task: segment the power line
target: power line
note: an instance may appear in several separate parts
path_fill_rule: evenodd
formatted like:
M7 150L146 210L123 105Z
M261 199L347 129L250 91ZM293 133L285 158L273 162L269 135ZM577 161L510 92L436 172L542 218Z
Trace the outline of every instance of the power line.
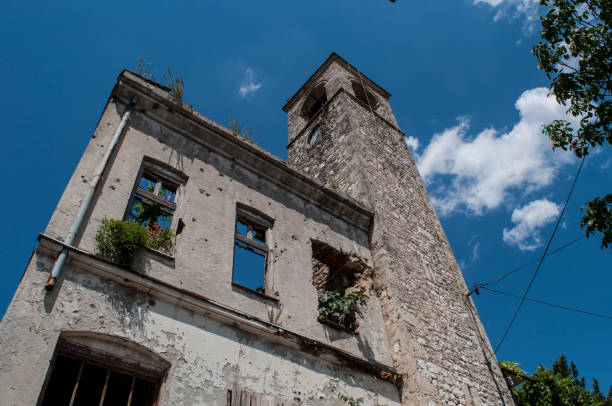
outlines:
M530 289L531 288L545 258L564 213L566 209L578 178L586 158L586 154L582 160L576 174L567 197L562 210L558 217L556 224L549 238L543 253L528 285L514 314L503 335L495 349L495 353L497 352L503 343L509 332L520 310Z
M515 268L504 274L494 281L482 283L475 283L472 289L469 294L480 288L484 288L486 286L491 286L496 284L500 282L507 277L516 272L538 261L541 258L536 258L531 261ZM581 236L564 244L549 252L546 257L550 256L575 243L585 238L584 236Z
M561 309L585 314L597 317L608 319L612 319L612 316L587 311L566 306L551 303L536 299L530 298L525 298L525 300L542 304ZM481 288L491 292L516 298L521 298L521 296L506 292L500 291L485 287Z

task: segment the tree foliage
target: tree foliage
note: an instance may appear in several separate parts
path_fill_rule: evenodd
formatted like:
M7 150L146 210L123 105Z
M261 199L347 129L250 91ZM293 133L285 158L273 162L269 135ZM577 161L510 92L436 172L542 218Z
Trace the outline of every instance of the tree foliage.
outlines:
M568 120L556 120L544 126L543 131L552 141L553 147L573 151L578 158L588 154L591 148L612 143L612 0L540 0L541 5L551 7L545 16L541 18L542 27L541 36L543 41L534 46L533 51L539 62L539 68L543 70L551 81L551 89L558 102L569 107L567 112L580 121L576 130ZM601 248L608 247L612 248L612 193L602 198L597 198L586 202L581 227L586 227L587 238L597 231L603 234Z
M600 391L598 381L593 378L593 390L586 390L584 377L578 378L579 374L576 365L572 362L568 365L566 357L562 355L553 363L552 370L539 365L535 373L518 387L512 390L517 406L612 406L612 385L606 398Z

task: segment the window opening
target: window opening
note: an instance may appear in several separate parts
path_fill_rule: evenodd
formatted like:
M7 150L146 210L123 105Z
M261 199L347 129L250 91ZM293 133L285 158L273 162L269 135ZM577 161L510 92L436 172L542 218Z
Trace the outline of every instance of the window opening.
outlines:
M308 142L310 146L314 145L324 134L326 128L324 124L320 124L312 131L310 136Z
M127 216L127 220L135 222L145 227L150 239L148 247L170 254L172 249L172 229L173 219L176 208L176 202L179 185L163 177L148 169L144 169L139 177L130 205Z
M157 400L160 382L147 379L124 371L120 371L114 366L98 364L94 361L76 356L74 354L60 353L56 358L44 395L41 406L88 406L92 405L109 406L119 405L134 406L154 406Z
M233 282L239 285L250 289L262 294L266 294L266 279L269 251L267 240L268 231L272 223L254 213L248 212L242 208L238 208L237 212L235 232L234 255Z
M326 89L323 82L314 88L304 102L301 113L306 119L310 120L321 108L327 101Z
M317 292L319 304L319 320L347 330L354 331L358 325L358 317L366 304L367 294L372 289L372 270L363 259L353 255L339 251L323 242L312 240L312 281Z
M375 109L377 104L375 96L369 91L365 89L363 85L357 81L352 81L351 83L354 94L360 101L371 109Z

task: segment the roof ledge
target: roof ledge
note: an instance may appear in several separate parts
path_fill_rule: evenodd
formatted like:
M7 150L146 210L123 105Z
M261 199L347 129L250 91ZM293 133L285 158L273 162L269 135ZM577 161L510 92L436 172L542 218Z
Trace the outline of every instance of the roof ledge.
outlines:
M260 147L237 136L231 131L199 113L190 105L170 95L166 89L155 82L149 81L125 69L119 77L112 93L120 102L127 104L135 96L140 96L135 108L137 112L145 115L195 142L199 143L242 166L295 195L300 197L334 216L345 220L368 234L374 217L371 209L351 197L333 190L292 167L286 161L274 156Z

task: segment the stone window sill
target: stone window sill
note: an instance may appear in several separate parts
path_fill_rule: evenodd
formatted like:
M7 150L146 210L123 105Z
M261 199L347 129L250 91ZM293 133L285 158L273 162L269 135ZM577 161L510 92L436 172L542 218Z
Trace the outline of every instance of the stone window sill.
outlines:
M173 263L175 262L175 256L171 255L155 249L147 247L145 247L145 251L153 256L163 260L166 261Z
M349 329L331 320L326 319L320 316L316 319L321 323L324 324L339 330L342 330L349 333L354 335L358 334L358 330L359 326L358 326L354 329Z
M260 298L265 300L274 302L279 303L280 301L277 297L268 295L265 294L252 289L232 281L232 287L239 288L237 289L243 290Z

